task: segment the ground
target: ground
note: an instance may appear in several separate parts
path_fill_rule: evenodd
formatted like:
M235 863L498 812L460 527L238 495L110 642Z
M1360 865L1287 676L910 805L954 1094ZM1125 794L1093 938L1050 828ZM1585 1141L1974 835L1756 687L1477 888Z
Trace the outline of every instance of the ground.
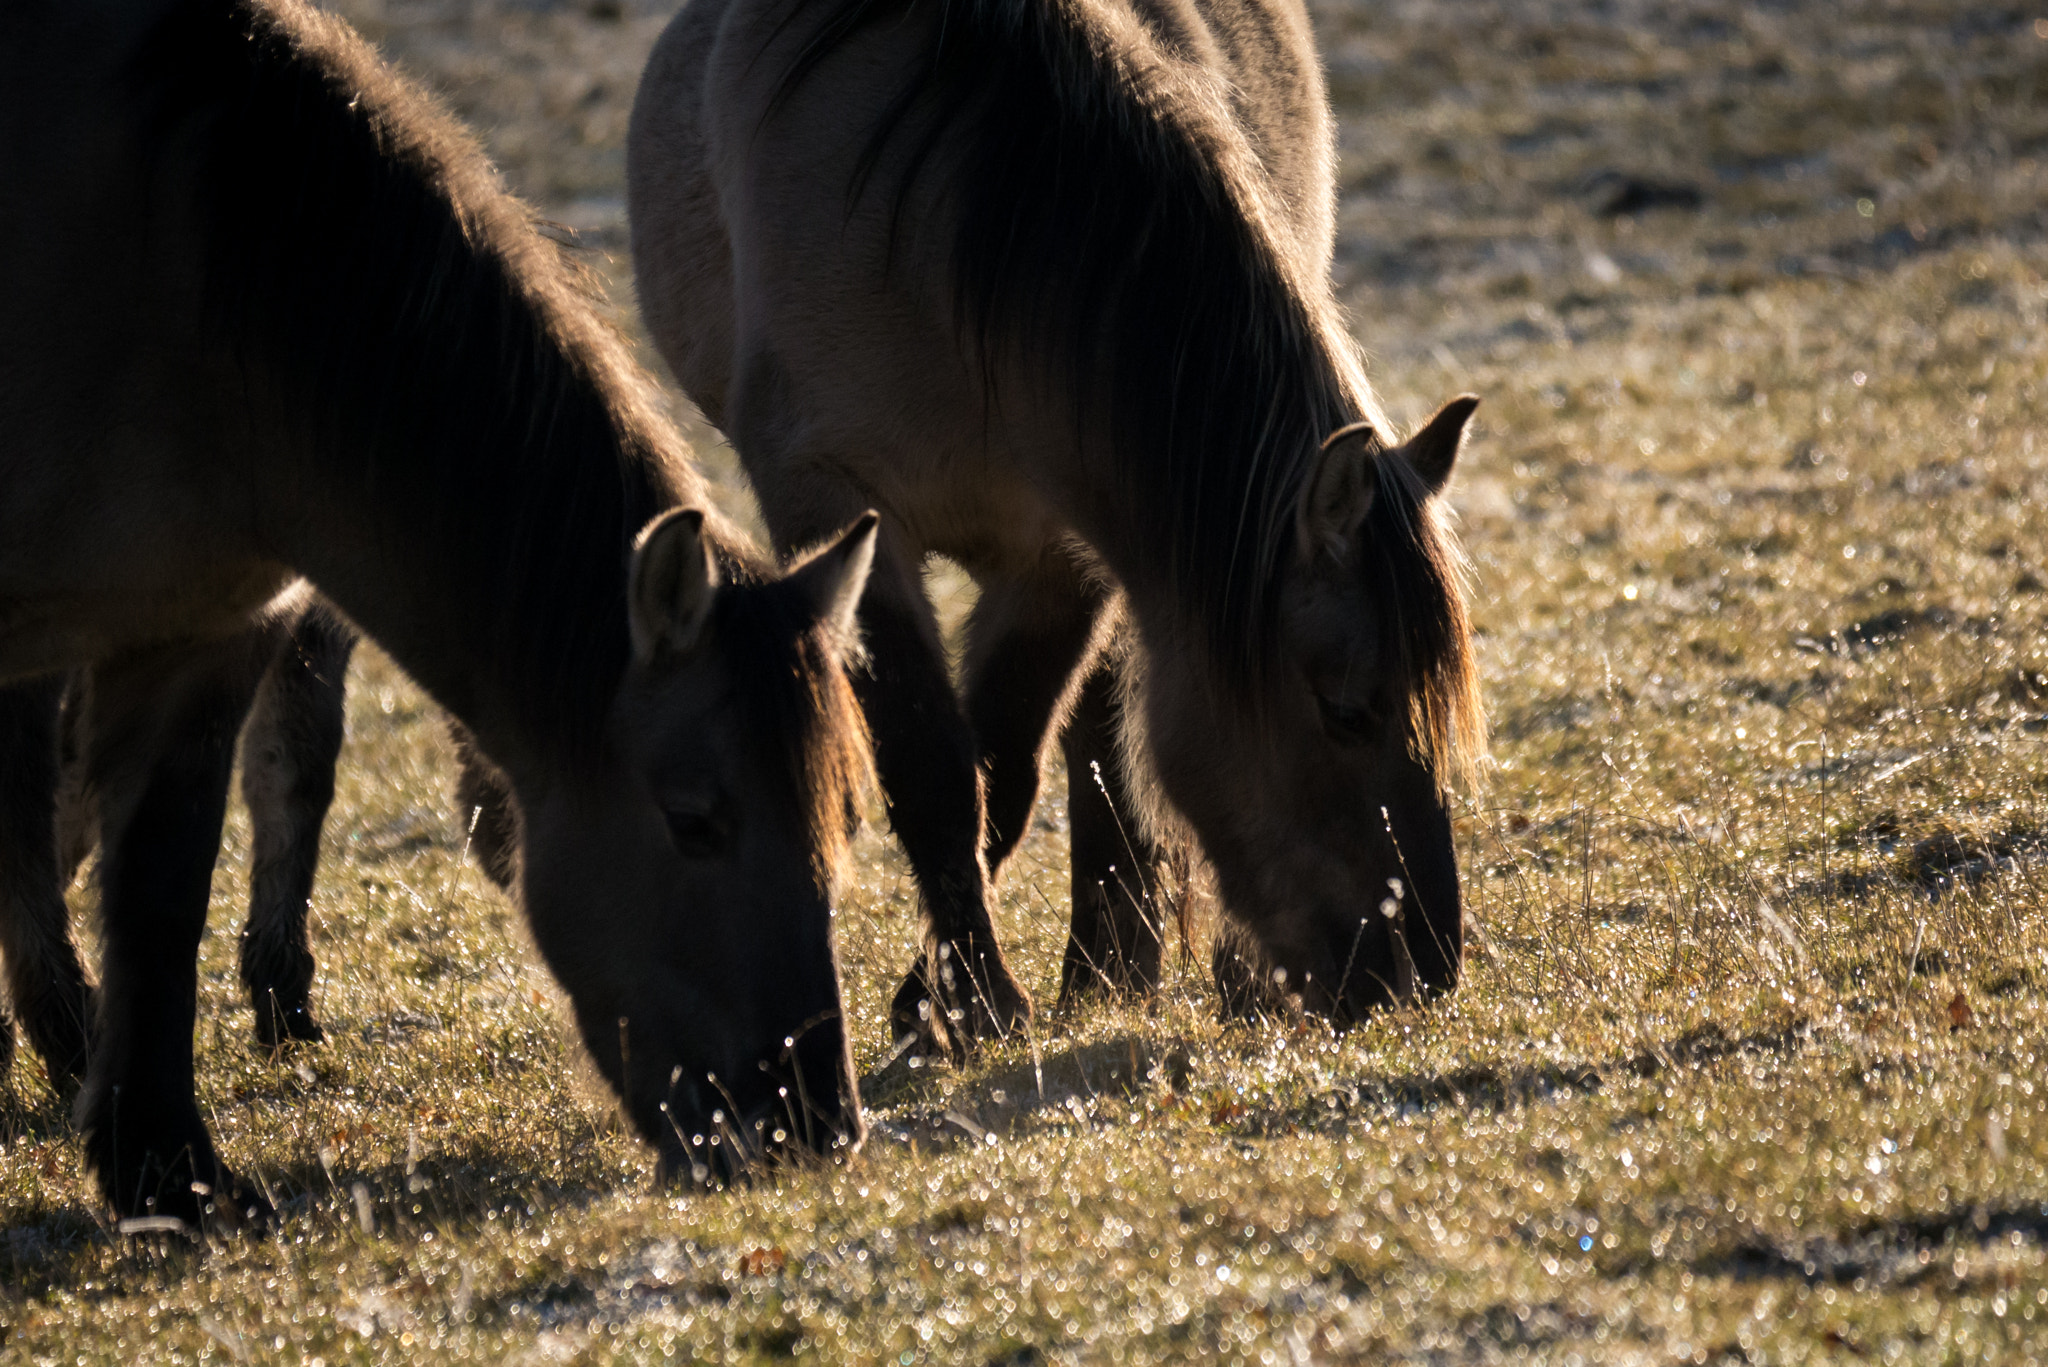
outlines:
M449 756L430 705L372 650L360 662L315 917L326 1044L274 1058L252 1051L233 971L248 839L235 815L203 962L200 1091L225 1153L281 1200L278 1234L208 1246L121 1238L103 1222L60 1106L26 1057L0 1096L0 1355L18 1362L763 1359L894 1361L1964 1362L2048 1359L2048 907L2048 432L2041 428L2048 282L2048 18L1999 4L1321 3L1316 10L1342 126L1340 288L1393 414L1408 423L1465 389L1486 399L1452 494L1472 563L1494 761L1457 810L1475 953L1456 996L1334 1037L1314 1025L1219 1026L1198 936L1156 1004L1045 1015L1034 1037L963 1070L888 1068L868 1078L878 1132L858 1158L710 1196L662 1190L579 1058L560 1001L505 902L463 858ZM668 8L629 0L341 0L339 8L478 127L514 186L582 238L632 328L620 209L621 141L635 73ZM858 1063L883 1062L885 996L913 949L911 883L881 829L866 835L840 920ZM1051 1004L1063 931L1063 812L1051 801L1002 889L1001 922L1032 991ZM741 507L730 457L699 424L700 451Z

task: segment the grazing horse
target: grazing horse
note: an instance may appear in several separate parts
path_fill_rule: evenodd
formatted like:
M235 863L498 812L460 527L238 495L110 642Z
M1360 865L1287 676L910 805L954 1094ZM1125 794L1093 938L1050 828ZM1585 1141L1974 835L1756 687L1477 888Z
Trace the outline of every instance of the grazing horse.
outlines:
M256 1041L263 1047L324 1038L309 1001L315 965L307 941L307 913L343 730L344 676L358 637L325 605L311 600L295 611L281 611L216 644L191 667L245 680L238 707L245 742L242 785L253 828L250 910L240 943L240 974L253 1009ZM110 757L92 755L90 669L70 677L28 681L6 689L0 717L9 723L0 741L0 938L10 993L23 1030L58 1087L84 1080L92 992L71 931L63 893L98 837L98 802L93 773L110 768ZM0 1064L12 1043L11 1030L0 1019Z
M1463 926L1444 780L1480 743L1481 724L1457 552L1438 510L1475 398L1457 398L1404 442L1389 434L1332 297L1333 130L1307 15L1298 0L690 0L657 44L637 98L628 143L629 219L643 315L682 384L738 448L778 542L801 545L863 506L883 516L875 569L860 614L870 659L862 695L891 818L916 873L930 928L926 952L896 1000L904 1026L971 1038L1017 1028L1031 1008L999 953L988 913L990 874L1023 829L1048 736L1086 690L1114 614L1135 637L1121 729L1135 797L1150 787L1199 837L1225 906L1287 995L1340 1020L1456 982ZM952 687L918 567L935 550L962 562L984 590L970 622L964 706Z
M116 1211L232 1225L267 1213L262 1198L218 1157L193 1095L194 960L206 909L240 681L187 666L303 574L458 719L504 777L519 809L519 892L536 944L567 990L583 1040L637 1129L671 1169L711 1177L780 1146L823 1149L861 1134L831 929L830 892L868 745L843 667L874 541L872 517L782 575L712 513L677 435L570 271L455 123L384 67L346 25L298 0L15 0L0 18L0 622L0 684L89 666L102 856L100 1006L78 1110L88 1160Z

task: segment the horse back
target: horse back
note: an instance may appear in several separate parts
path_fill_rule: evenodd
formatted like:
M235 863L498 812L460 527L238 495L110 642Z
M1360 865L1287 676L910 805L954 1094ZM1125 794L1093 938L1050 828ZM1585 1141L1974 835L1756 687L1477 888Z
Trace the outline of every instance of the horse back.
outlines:
M163 143L137 94L137 66L169 3L84 1L8 5L0 22L0 235L0 573L0 677L83 662L133 641L211 630L268 598L287 576L250 546L227 472L239 462L238 435L247 425L228 421L223 367L204 342L198 312L204 263L189 193L190 167L175 138Z

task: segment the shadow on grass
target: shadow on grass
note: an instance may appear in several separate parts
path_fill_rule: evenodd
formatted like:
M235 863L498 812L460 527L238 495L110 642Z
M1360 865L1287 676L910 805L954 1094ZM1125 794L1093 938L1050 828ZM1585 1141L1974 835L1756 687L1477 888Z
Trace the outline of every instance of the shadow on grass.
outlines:
M1789 1279L1811 1284L1849 1285L1861 1280L1867 1284L1908 1286L1952 1270L1942 1252L1961 1246L1985 1247L2015 1236L2048 1244L2048 1203L1998 1206L1962 1206L1920 1217L1869 1221L1852 1228L1791 1242L1753 1236L1699 1257L1691 1264L1694 1272L1743 1280Z
M243 1170L275 1203L278 1218L269 1231L204 1238L191 1234L121 1235L95 1204L39 1202L16 1224L0 1232L0 1283L19 1296L34 1298L61 1291L122 1295L130 1273L184 1275L216 1250L243 1241L343 1230L367 1242L383 1237L415 1238L420 1232L473 1233L493 1219L518 1224L584 1208L617 1192L618 1184L561 1181L542 1166L505 1162L503 1153L455 1145L412 1160L371 1164L337 1161L325 1166L316 1161ZM77 1145L66 1142L62 1162L77 1163ZM110 1270L104 1253L116 1249L119 1262Z
M910 1069L899 1061L860 1079L864 1104L885 1114L872 1118L871 1132L880 1143L915 1142L943 1147L966 1140L982 1142L985 1136L1021 1133L1035 1123L1055 1116L1072 1119L1075 1108L1101 1097L1129 1098L1159 1084L1174 1089L1186 1086L1193 1060L1192 1044L1177 1036L1157 1039L1128 1031L1105 1040L1050 1050L1031 1062L993 1072L974 1083L967 1098L942 1111L929 1108L951 1073L943 1067Z
M1249 1108L1233 1126L1235 1132L1255 1137L1344 1124L1349 1118L1403 1118L1448 1108L1496 1113L1535 1104L1569 1100L1599 1091L1611 1077L1650 1078L1668 1070L1709 1065L1737 1056L1782 1056L1795 1052L1810 1036L1811 1026L1799 1019L1773 1029L1731 1034L1711 1022L1662 1042L1650 1041L1642 1049L1595 1063L1474 1064L1446 1071L1365 1076L1330 1089L1308 1104L1274 1108Z
M1151 1038L1131 1033L1047 1053L1038 1062L991 1073L942 1108L935 1104L947 1070L885 1070L862 1080L863 1095L884 1114L873 1119L875 1141L941 1147L1027 1133L1038 1125L1086 1120L1086 1106L1098 1097L1131 1098L1154 1088L1187 1116L1239 1137L1262 1138L1347 1126L1353 1119L1400 1118L1448 1109L1496 1112L1596 1093L1613 1077L1650 1078L1668 1070L1709 1065L1735 1056L1790 1055L1812 1035L1809 1022L1794 1019L1771 1029L1732 1034L1711 1022L1664 1041L1649 1041L1639 1050L1592 1063L1546 1062L1523 1065L1477 1063L1450 1070L1360 1076L1290 1105L1263 1105L1234 1098L1186 1097L1194 1053L1189 1042L1179 1037Z

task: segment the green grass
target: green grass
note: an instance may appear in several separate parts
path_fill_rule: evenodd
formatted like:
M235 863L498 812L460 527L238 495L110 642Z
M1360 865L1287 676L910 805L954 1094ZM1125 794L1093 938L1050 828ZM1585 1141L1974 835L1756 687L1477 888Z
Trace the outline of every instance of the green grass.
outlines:
M233 972L248 840L236 814L203 960L200 1091L227 1157L268 1184L285 1211L277 1235L202 1248L117 1238L103 1223L60 1107L25 1060L0 1100L0 1358L25 1362L766 1359L897 1361L1961 1362L2048 1359L2048 931L2048 430L2043 430L2048 44L2029 13L1942 5L1670 8L1622 22L1581 6L1429 4L1319 7L1343 128L1341 283L1392 410L1409 421L1463 388L1487 398L1453 498L1472 557L1496 764L1458 816L1476 949L1456 997L1334 1037L1314 1026L1219 1027L1200 934L1156 1004L1043 1014L1038 1035L961 1071L894 1068L868 1080L878 1133L858 1158L722 1194L664 1192L595 1084L511 906L462 860L448 752L422 696L372 650L359 665L315 922L326 1045L273 1059L251 1051ZM615 252L620 136L633 73L660 19L637 5L484 13L424 0L352 0L341 6L476 122L521 190ZM842 904L842 946L858 1062L882 1058L885 998L913 951L912 884L886 834L870 832ZM1001 921L1026 982L1050 1006L1064 930L1064 813L1050 802L1001 891ZM1704 204L1613 220L1593 213L1602 170L1696 184ZM623 307L628 263L598 261ZM738 500L730 453L702 446Z

